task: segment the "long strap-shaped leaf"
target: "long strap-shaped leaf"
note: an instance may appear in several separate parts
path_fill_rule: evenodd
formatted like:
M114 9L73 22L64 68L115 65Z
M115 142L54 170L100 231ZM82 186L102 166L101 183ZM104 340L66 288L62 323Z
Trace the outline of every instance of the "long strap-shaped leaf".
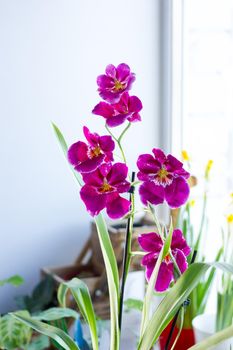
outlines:
M71 318L78 319L79 317L79 313L74 310L69 308L58 307L54 307L49 309L48 309L37 314L32 316L34 320L45 321L53 321L58 320L64 318L73 317Z
M233 336L233 326L230 326L223 330L218 332L211 336L205 339L199 343L189 348L189 350L205 350L211 348L216 345L227 339L228 339Z
M52 338L53 339L66 350L80 350L79 348L70 337L69 335L64 332L60 329L52 326L40 321L35 320L31 317L21 316L23 315L17 315L17 313L13 313L15 314L11 314L13 318L14 317L23 323L32 328L36 331L45 335Z
M144 300L142 314L142 318L140 336L144 333L146 327L149 321L149 313L151 301L153 295L154 289L154 287L156 283L161 263L164 258L168 253L170 248L172 238L173 228L172 223L171 223L168 236L167 236L162 249L161 250L156 263L153 271L149 281L146 293Z
M98 337L97 330L96 319L91 299L88 289L84 282L77 278L73 278L70 282L63 283L59 286L58 293L58 299L60 304L64 307L66 306L66 295L69 289L70 290L86 322L89 324L92 342L93 350L98 350Z
M109 293L110 305L111 332L111 339L110 350L118 350L119 348L120 335L119 328L118 320L119 300L119 277L117 265L115 256L107 228L106 223L101 214L99 214L95 219L99 239L105 265L107 277Z
M110 305L111 329L111 341L110 350L119 350L119 331L118 320L119 298L119 277L116 259L109 236L106 224L101 213L95 219L96 224L101 248L106 269L107 278L108 282ZM55 133L57 138L65 157L67 157L67 144L64 137L58 127L54 124L52 124ZM74 171L73 173L80 186L82 184L82 180L78 173Z
M62 133L58 127L53 123L52 122L52 126L55 134L60 145L62 151L67 161L67 155L68 147L64 137ZM78 183L81 186L83 182L81 177L77 171L74 171L73 167L70 164L70 168Z
M214 263L210 264L204 263L195 263L190 265L183 275L182 275L164 298L154 313L145 331L139 341L138 350L149 350L153 345L156 341L161 333L165 328L174 316L182 304L190 294L202 277L210 267L217 267L229 273L233 273L233 266L228 264L220 263Z

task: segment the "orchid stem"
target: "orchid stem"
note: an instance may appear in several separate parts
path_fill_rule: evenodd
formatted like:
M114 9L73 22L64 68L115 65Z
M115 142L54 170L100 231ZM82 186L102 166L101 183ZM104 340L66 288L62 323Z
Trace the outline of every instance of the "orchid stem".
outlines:
M118 140L120 143L124 135L130 127L131 125L131 123L129 122L125 129L123 131L120 135L118 139Z
M115 136L111 131L109 127L108 128L107 124L105 124L105 127L108 132L117 143L118 141L118 140Z
M122 139L125 134L129 128L131 124L130 122L129 122L125 129L122 132L119 137L118 139L111 131L107 124L105 124L105 127L109 134L110 134L117 144L120 150L124 163L126 163L126 159L125 154L122 147L121 142Z
M179 276L183 275L182 274L174 257L170 248L169 254L174 265L174 267Z
M134 186L131 186L130 191L130 198L132 214L128 219L127 222L127 226L125 243L125 247L123 261L122 275L121 286L120 294L119 311L119 316L118 320L119 324L119 329L121 332L122 318L123 306L124 292L125 284L129 269L131 257L132 256L131 249L131 244L133 229L134 213L133 215L134 209ZM135 172L133 172L132 175L131 182L133 183L135 179Z
M143 256L147 254L146 252L138 251L132 251L131 254L131 256Z
M152 216L156 226L159 232L159 235L162 236L160 237L164 239L164 235L162 231L161 224L160 226L159 220L152 205L150 203L148 204L149 212L150 212Z
M127 163L125 155L121 144L118 140L117 142L118 146L121 152L124 163Z

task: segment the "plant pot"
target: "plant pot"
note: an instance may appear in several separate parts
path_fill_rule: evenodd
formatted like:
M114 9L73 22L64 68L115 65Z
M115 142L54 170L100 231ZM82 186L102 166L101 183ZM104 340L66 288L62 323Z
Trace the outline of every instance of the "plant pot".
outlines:
M194 333L192 328L183 328L181 332L180 336L174 348L174 350L186 350L188 349L195 344ZM172 322L169 323L169 324L164 330L161 334L159 339L160 349L164 350L166 345L167 341L171 328ZM170 350L178 334L179 330L177 327L175 327L169 346L168 350Z
M198 343L206 338L207 338L215 333L215 325L216 315L212 314L203 314L194 318L192 322L195 336L196 343ZM233 337L222 342L216 346L210 349L215 350L230 350L231 346L233 346Z

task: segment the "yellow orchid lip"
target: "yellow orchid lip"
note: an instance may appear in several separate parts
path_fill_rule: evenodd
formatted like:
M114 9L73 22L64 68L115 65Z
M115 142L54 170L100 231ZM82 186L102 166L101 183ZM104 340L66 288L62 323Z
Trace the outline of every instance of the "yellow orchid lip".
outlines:
M100 190L101 193L104 193L109 192L113 190L113 188L110 184L105 181L101 187Z
M98 146L94 148L90 148L87 153L88 153L88 157L91 159L100 155L101 153L101 148Z
M162 167L157 173L155 179L156 183L158 183L160 185L169 185L172 181L171 177L168 176L170 175L166 168Z
M125 85L121 82L119 80L115 80L114 85L114 90L116 91L120 91L124 89L125 87Z

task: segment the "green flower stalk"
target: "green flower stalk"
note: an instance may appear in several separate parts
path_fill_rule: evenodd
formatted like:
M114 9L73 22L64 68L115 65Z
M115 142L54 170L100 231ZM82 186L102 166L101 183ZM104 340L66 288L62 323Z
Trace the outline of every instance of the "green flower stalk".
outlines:
M216 327L216 331L220 331L233 324L233 280L231 274L227 273L222 273L219 285L219 290L217 294L217 304ZM223 254L222 259L224 263L233 264L233 214L229 214L227 217L227 228L226 232L222 231L222 236L223 244L222 242Z

